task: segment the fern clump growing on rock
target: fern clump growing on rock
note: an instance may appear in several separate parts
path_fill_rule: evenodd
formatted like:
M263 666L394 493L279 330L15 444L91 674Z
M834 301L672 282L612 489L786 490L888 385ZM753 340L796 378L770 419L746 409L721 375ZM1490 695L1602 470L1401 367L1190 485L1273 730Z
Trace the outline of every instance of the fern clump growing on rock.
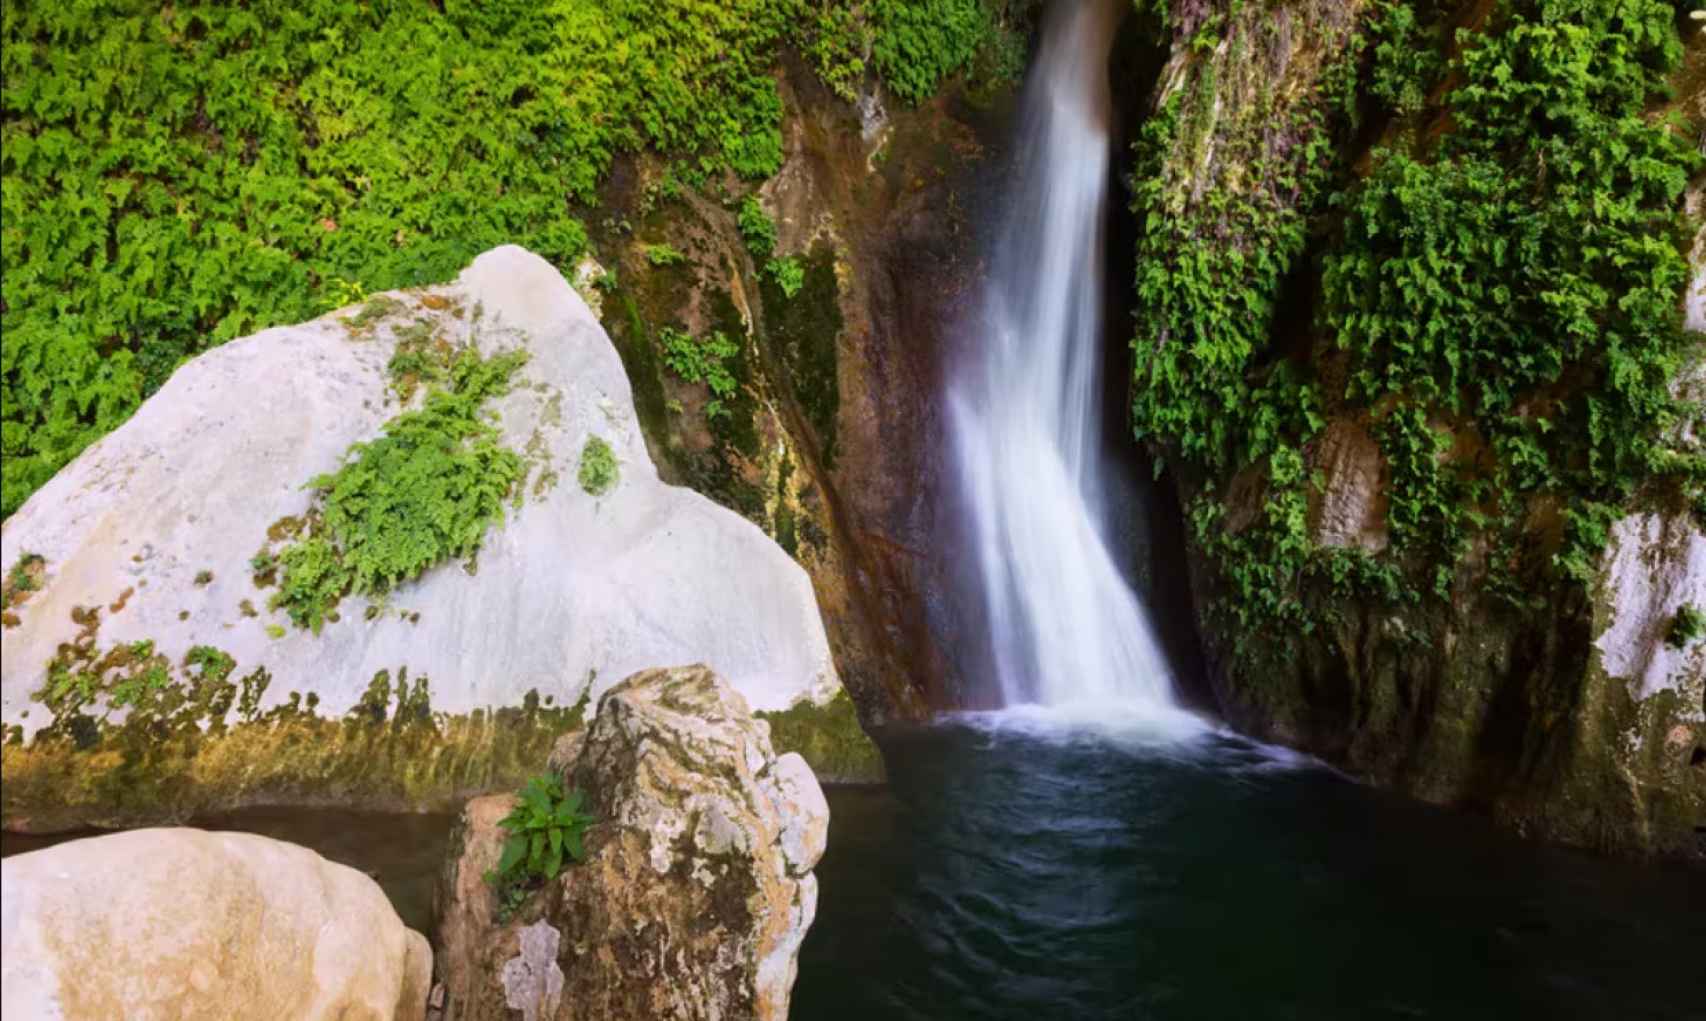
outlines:
M307 485L318 493L306 536L286 547L277 559L284 572L271 606L285 609L295 624L318 632L344 593L381 594L447 559L474 556L488 527L504 520L504 507L525 471L521 455L499 443L499 431L482 417L485 401L504 392L527 354L517 350L485 358L467 347L449 364L447 386L428 393L422 406L391 419L378 439L355 445L338 471L317 477Z
M700 340L684 331L671 327L664 327L658 331L666 365L681 378L691 383L704 383L714 395L705 405L706 418L714 419L727 413L724 402L735 394L739 385L728 364L739 352L739 346L722 332L715 332L708 339Z
M578 475L578 480L584 491L593 496L601 495L614 486L618 478L619 470L613 450L607 441L596 435L588 438L582 450Z

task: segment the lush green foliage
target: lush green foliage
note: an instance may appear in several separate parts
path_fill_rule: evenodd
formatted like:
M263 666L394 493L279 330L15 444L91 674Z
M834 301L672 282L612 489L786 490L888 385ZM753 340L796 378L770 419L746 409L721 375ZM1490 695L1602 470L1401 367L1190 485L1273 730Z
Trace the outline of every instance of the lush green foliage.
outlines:
M970 69L979 58L993 62L996 75L1013 75L1023 56L1018 41L1002 29L997 12L980 0L869 0L872 25L871 62L893 92L912 104L931 96L945 77Z
M1350 87L1355 49L1328 70L1320 101L1284 107L1266 92L1216 141L1218 162L1225 168L1261 168L1208 189L1201 203L1192 200L1194 169L1215 125L1216 83L1211 72L1175 94L1141 129L1132 184L1139 229L1136 291L1138 332L1134 340L1133 427L1138 438L1152 440L1179 463L1211 477L1247 467L1264 475L1263 510L1235 535L1224 526L1225 507L1210 493L1188 509L1198 540L1220 563L1232 596L1226 603L1245 624L1275 618L1306 626L1296 595L1297 581L1311 564L1306 521L1308 475L1301 447L1325 425L1320 392L1297 362L1268 351L1284 277L1306 248L1309 216L1321 204L1334 167L1329 120L1337 98Z
M1429 92L1436 84L1444 69L1443 25L1438 11L1411 0L1379 0L1368 29L1375 52L1368 88L1370 94L1394 112L1405 115L1419 112L1424 106Z
M585 857L584 836L587 829L595 820L582 810L583 794L578 789L565 791L561 778L553 772L531 777L522 789L516 807L498 824L508 832L497 868L487 873L486 880L498 889L500 903L506 915L528 888L556 878L566 863L582 861Z
M1481 484L1494 512L1514 527L1530 493L1552 492L1571 502L1620 503L1657 468L1678 468L1661 440L1676 411L1666 386L1683 354L1679 297L1687 278L1677 212L1687 177L1702 162L1681 136L1644 115L1680 54L1671 5L1661 0L1548 0L1513 6L1490 32L1467 38L1455 69L1462 81L1447 97L1454 128L1428 152L1377 152L1374 173L1344 196L1344 242L1324 262L1325 325L1337 345L1353 354L1346 397L1371 404L1399 394L1452 415L1453 426L1493 446L1492 464L1463 469L1459 487ZM1436 534L1433 552L1450 556L1463 546L1453 518L1469 494L1439 501L1430 483L1417 488L1394 478L1393 514L1418 514Z
M1208 59L1142 132L1134 188L1140 227L1134 423L1138 434L1211 487L1193 514L1199 540L1218 557L1234 610L1248 621L1286 619L1307 626L1295 597L1313 578L1335 590L1358 584L1391 598L1414 598L1400 566L1424 589L1447 595L1475 535L1487 537L1489 587L1515 603L1534 597L1516 575L1540 571L1587 579L1616 512L1640 486L1674 478L1699 501L1706 470L1699 454L1665 445L1676 411L1665 385L1681 363L1679 194L1700 159L1676 131L1646 115L1680 53L1672 6L1659 0L1507 0L1447 58L1441 13L1427 0L1377 3L1364 32L1373 50L1366 87L1394 123L1365 180L1350 177L1330 154L1356 128L1350 97L1359 44L1325 70L1315 98L1269 116L1270 95L1255 97L1256 115L1228 126ZM1307 537L1308 453L1328 413L1367 423L1387 462L1390 558L1316 549ZM1277 318L1288 280L1312 245L1320 251L1321 289L1312 324ZM1538 498L1561 508L1563 542L1548 559L1522 535ZM1228 533L1225 504L1252 501L1262 510ZM1199 195L1187 186L1210 150L1216 179ZM1244 488L1235 500L1222 485L1235 477Z
M484 359L468 347L451 364L446 388L429 391L422 407L402 413L386 424L380 438L353 446L341 468L308 483L319 494L308 524L309 534L286 547L278 559L284 573L271 605L285 608L295 624L318 631L344 593L379 594L445 560L475 555L487 528L504 520L504 506L525 472L520 455L498 443L498 432L481 414L486 399L504 392L526 353L512 352Z
M687 382L706 384L714 396L705 405L706 417L714 419L726 413L724 402L735 394L739 384L728 364L739 352L738 344L719 331L702 341L681 330L667 326L659 329L658 338L663 347L665 364Z
M805 269L798 257L787 257L770 260L766 265L765 270L787 299L793 299L804 285Z
M585 492L594 496L602 495L618 481L619 469L613 450L607 441L601 437L594 435L588 437L582 449L578 474L578 481Z
M649 148L673 155L675 172L692 184L726 169L752 179L779 167L781 104L771 71L784 38L822 39L822 24L870 26L882 69L902 95L917 101L968 60L995 21L976 0L884 0L876 5L835 0L445 0L305 0L296 4L147 4L138 0L26 1L7 5L0 69L0 332L1 422L0 516L8 515L65 463L124 420L186 357L231 338L361 300L363 293L444 280L488 247L517 242L566 267L587 244L574 209L592 201L599 179L617 152Z
M775 223L765 211L756 196L750 195L744 198L738 212L737 224L746 246L755 259L767 259L774 251L777 241L777 231Z
M855 0L849 4L828 0L807 0L804 26L800 42L821 78L841 97L850 101L856 99L870 69L877 71L891 90L905 101L916 105L931 96L946 78L963 72L990 84L1014 79L1023 67L1023 40L1016 29L1031 8L1030 0Z

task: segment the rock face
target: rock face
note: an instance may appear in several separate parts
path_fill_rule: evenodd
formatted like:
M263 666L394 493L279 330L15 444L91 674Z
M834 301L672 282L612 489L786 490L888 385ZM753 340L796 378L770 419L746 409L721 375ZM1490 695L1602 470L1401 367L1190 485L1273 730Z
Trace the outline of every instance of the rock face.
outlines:
M301 847L253 835L156 828L85 839L5 859L0 865L0 934L4 1013L9 1019L160 1019L291 1018L306 1021L416 1021L424 1016L431 976L431 952L424 937L404 927L379 887L370 878Z
M414 714L461 717L525 704L569 707L645 665L702 661L718 669L755 708L782 711L800 700L826 702L840 687L808 575L756 526L697 493L660 482L641 434L621 359L585 303L549 263L509 246L484 254L450 285L389 296L303 325L274 329L218 347L187 364L128 423L86 451L6 522L0 555L8 567L38 555L43 577L27 599L8 600L0 689L4 722L26 737L53 720L36 698L49 682L50 664L66 647L102 670L119 659L158 662L167 681L192 688L212 650L222 678L243 678L243 693L215 699L198 721L203 728L282 707L338 716L370 700L382 671L381 718L393 674L414 701ZM353 444L372 440L403 405L388 368L407 336L483 355L523 348L529 356L508 392L489 401L503 444L522 455L527 473L505 522L488 530L476 561L442 563L378 601L349 595L318 635L267 608L271 591L250 560L300 526L314 496L304 484L338 468ZM595 496L575 481L581 452L592 437L608 442L619 468L615 484ZM122 697L103 691L92 707L95 723L123 721ZM91 723L79 727L80 748L99 735Z
M1352 399L1346 377L1359 369L1320 329L1324 285L1317 277L1341 224L1322 185L1297 184L1274 171L1319 122L1318 143L1337 148L1355 180L1375 164L1366 146L1389 146L1413 129L1453 131L1437 108L1376 130L1333 128L1335 88L1352 84L1369 22L1363 0L1309 0L1261 8L1173 3L1170 51L1149 98L1152 122L1172 126L1137 142L1145 171L1168 185L1156 205L1137 214L1162 218L1185 238L1206 204L1236 207L1251 188L1270 201L1264 224L1209 229L1190 241L1220 258L1279 236L1268 225L1292 216L1313 235L1280 257L1295 260L1260 293L1273 306L1253 332L1252 375L1271 360L1302 368L1324 403L1296 450L1307 486L1283 492L1267 462L1210 464L1158 443L1181 509L1212 524L1187 529L1186 554L1211 703L1238 729L1308 750L1363 777L1430 801L1471 806L1526 834L1628 854L1706 855L1706 642L1670 640L1681 610L1706 606L1706 544L1700 507L1672 478L1649 481L1607 520L1603 551L1558 566L1570 517L1586 500L1547 491L1526 494L1509 530L1515 539L1466 526L1462 554L1404 548L1392 506L1398 487L1379 432L1389 409ZM1451 470L1491 462L1489 433L1435 405L1426 420L1440 441L1432 461ZM1706 413L1706 365L1698 346L1671 385L1673 395L1694 407L1675 426L1683 448L1698 452ZM1688 329L1706 330L1706 230L1700 231L1682 311ZM1700 82L1706 54L1695 37L1682 75ZM1706 115L1696 87L1682 112L1697 131ZM1686 201L1697 225L1705 205L1698 179ZM1284 596L1287 618L1256 606L1269 594ZM1230 288L1260 277L1246 268L1220 282ZM1239 562L1238 546L1266 552ZM1333 160L1318 155L1301 168L1329 166Z
M941 395L955 327L979 280L978 211L997 202L1006 96L980 111L951 96L910 109L869 96L852 103L830 93L804 59L789 56L777 81L784 105L783 168L755 196L776 227L775 256L796 259L804 277L798 293L786 293L744 241L735 213L712 197L687 191L678 202L651 198L668 180L663 160L618 167L606 200L633 224L594 238L620 283L603 303L604 320L628 367L647 440L665 478L692 486L764 526L811 574L841 677L866 723L927 717L932 709L961 705L977 666L954 661L960 633L972 628L946 597L954 558L937 555L953 522ZM658 337L667 328L703 338L719 333L739 347L727 364L742 388L708 416L706 388L681 379L660 357ZM684 255L679 265L655 266L648 254L661 241Z
M508 795L476 799L464 811L439 889L440 975L447 987L447 1019L535 1019L785 1018L799 948L815 913L816 881L811 870L825 849L829 811L814 776L798 754L774 755L765 724L753 718L740 694L703 666L639 673L605 694L577 760L566 770L572 784L586 792L597 822L587 834L587 858L532 895L509 921L497 921L494 893L481 877L498 861L504 834L497 825L514 803Z

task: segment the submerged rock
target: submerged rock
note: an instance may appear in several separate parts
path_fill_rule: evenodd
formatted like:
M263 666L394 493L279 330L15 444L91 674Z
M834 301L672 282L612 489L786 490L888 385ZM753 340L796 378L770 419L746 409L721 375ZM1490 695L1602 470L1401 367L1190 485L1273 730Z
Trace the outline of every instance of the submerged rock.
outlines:
M28 592L8 593L0 704L15 742L50 727L67 754L116 750L154 780L164 758L178 761L184 790L222 772L187 763L210 756L224 725L307 714L415 721L500 721L495 709L568 709L645 665L701 661L716 668L757 709L829 700L840 688L808 574L755 525L693 491L662 483L647 452L620 357L585 303L548 262L509 246L482 255L450 285L375 297L364 306L227 343L187 363L127 423L82 454L7 521L0 557L38 572ZM519 455L523 478L505 494L505 520L487 529L477 553L439 563L380 597L344 594L316 633L271 606L286 575L278 556L320 529L321 498L307 484L338 467L404 409L420 407L426 373L410 361L473 350L489 360L506 351L527 353L508 390L486 401L497 444ZM7 749L7 822L42 813L68 824L65 803L86 804L89 819L124 802L123 822L147 817L152 801L70 780L76 769L13 744ZM271 797L361 800L364 778L320 762L280 781ZM443 754L427 739L394 782L493 754L485 742ZM213 734L179 757L153 755L162 734L192 725ZM597 446L613 455L593 488L575 481L583 451ZM508 781L500 769L468 768L469 779ZM563 720L527 738L547 747Z
M265 1018L414 1021L424 1016L431 974L431 952L423 935L405 928L380 888L367 876L295 845L254 835L154 828L86 839L4 859L0 866L0 967L3 971L3 1013L10 1019L194 1019Z
M515 1018L536 1019L785 1018L800 946L815 912L817 888L811 870L825 850L828 806L809 768L798 754L775 755L765 723L753 717L741 695L705 666L637 673L605 695L576 760L564 769L571 783L586 792L596 823L587 833L587 857L536 892L508 919L499 919L495 894L483 875L497 864L505 834L498 824L515 803L508 795L474 800L463 813L439 888L439 970L448 991L447 1019Z

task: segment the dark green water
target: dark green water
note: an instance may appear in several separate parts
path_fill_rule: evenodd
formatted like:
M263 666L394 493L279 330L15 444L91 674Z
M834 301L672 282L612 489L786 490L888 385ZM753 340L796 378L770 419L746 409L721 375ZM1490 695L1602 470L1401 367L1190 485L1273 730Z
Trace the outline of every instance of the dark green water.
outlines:
M830 846L819 868L819 913L802 950L792 1016L797 1019L1519 1019L1691 1019L1706 1015L1706 871L1612 861L1522 842L1471 817L1428 809L1218 736L1163 750L1108 738L993 729L986 723L940 726L886 736L892 782L885 788L832 788ZM409 925L430 932L431 891L448 833L450 818L304 809L257 809L196 822L294 840L376 876ZM4 853L33 849L55 839L5 836Z
M1640 866L1524 843L1477 820L1385 796L1321 769L1280 761L1243 742L1214 737L1171 753L1095 738L1064 739L966 726L943 726L889 738L891 788L833 791L830 849L816 870L823 890L818 917L803 948L794 1004L796 1018L1517 1019L1706 1018L1706 872L1684 868Z

